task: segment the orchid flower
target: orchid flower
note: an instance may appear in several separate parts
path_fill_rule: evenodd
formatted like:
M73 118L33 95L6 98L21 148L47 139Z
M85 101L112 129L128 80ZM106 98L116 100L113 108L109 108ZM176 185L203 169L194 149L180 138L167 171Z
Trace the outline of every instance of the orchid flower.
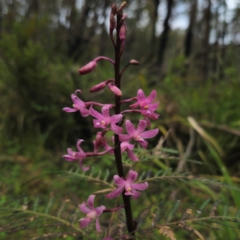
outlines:
M136 141L140 143L140 144L143 148L147 148L148 144L148 142L143 139L145 139L152 138L156 136L159 130L158 129L154 129L146 131L144 131L147 125L147 121L143 120L140 120L138 125L137 129L136 129L130 120L126 120L126 130L128 134L120 134L119 137L120 141L128 141L132 139L132 138Z
M95 209L94 205L94 201L95 195L90 195L88 198L87 203L83 202L79 207L82 212L86 214L87 214L85 218L82 218L79 220L80 224L80 228L83 228L89 225L92 221L96 219L96 229L99 233L100 232L102 231L100 226L99 219L100 216L106 208L106 207L102 205L103 206L97 207Z
M159 102L153 103L156 97L156 90L153 90L148 97L145 97L145 95L142 89L139 89L137 93L137 102L129 106L132 108L137 108L139 105L141 109L146 110L154 111L157 110L158 106L159 106Z
M71 96L73 103L73 108L66 107L62 109L64 110L62 111L69 112L75 112L80 111L80 112L83 117L87 117L89 115L89 111L86 107L88 106L84 102L77 97L77 92L80 92L81 94L81 90L76 90L74 94L71 94Z
M138 183L133 183L137 178L138 174L137 172L130 170L126 179L127 180L125 180L117 175L114 175L113 179L115 184L118 188L117 188L110 193L106 195L105 196L110 199L115 198L121 194L124 190L124 194L128 196L132 196L133 199L136 199L141 195L139 191L143 191L144 190L148 187L148 183L147 182L136 184Z
M109 111L109 109L113 106L109 104L106 104L102 109L102 114L98 112L91 107L89 110L89 112L92 116L96 118L96 119L93 120L94 127L97 128L106 128L110 123L110 127L112 131L116 134L120 134L122 132L122 128L116 125L122 118L122 114L118 114L110 116Z
M67 149L68 153L67 155L63 155L63 158L67 161L74 161L79 160L80 167L85 171L86 171L91 167L83 167L82 161L87 157L87 154L82 150L80 146L83 141L84 143L84 140L80 139L79 141L78 139L76 146L78 150L78 152L71 151L73 150L70 148Z

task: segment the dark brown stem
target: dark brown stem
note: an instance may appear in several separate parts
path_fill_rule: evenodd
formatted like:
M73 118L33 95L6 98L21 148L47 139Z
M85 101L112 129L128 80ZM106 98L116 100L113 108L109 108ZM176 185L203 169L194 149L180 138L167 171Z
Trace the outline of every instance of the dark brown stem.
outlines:
M121 85L120 83L121 79L120 68L121 48L121 42L119 36L119 32L121 25L120 21L123 15L118 13L117 16L117 32L116 36L115 55L115 67L114 65L115 71L115 83L118 88L121 89ZM129 232L133 233L135 229L132 214L130 199L130 197L125 195L123 191L122 195L124 204L125 213L128 231ZM116 134L114 136L115 148L114 152L115 156L115 158L118 174L120 177L125 178L124 170L123 168L121 151L120 144L119 136ZM119 114L121 110L121 105L120 100L121 102L121 97L119 96L115 96L115 114Z

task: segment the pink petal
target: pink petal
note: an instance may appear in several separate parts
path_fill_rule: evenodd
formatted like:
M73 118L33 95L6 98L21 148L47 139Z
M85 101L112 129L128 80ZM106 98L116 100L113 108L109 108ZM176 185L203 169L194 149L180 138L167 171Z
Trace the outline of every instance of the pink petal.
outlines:
M82 116L82 117L86 117L89 116L89 110L84 108L82 108L81 110L80 108L80 112Z
M122 118L123 117L122 114L118 114L111 116L111 122L114 123L118 123Z
M69 155L63 155L63 158L67 161L71 161L69 162L73 161L76 161L77 159L76 158Z
M139 198L141 194L141 193L133 189L132 192L132 198L135 199Z
M130 120L126 120L126 124L124 125L126 125L126 129L127 133L131 136L134 136L135 130L135 128L133 124L132 124Z
M132 152L134 151L128 150L127 151L128 157L132 160L136 162L139 160L137 156Z
M92 105L89 110L89 112L92 116L101 121L101 120L105 120L105 119L102 114L101 114L94 109L93 110Z
M71 94L71 97L74 104L80 107L85 107L85 103L81 100L74 94Z
M148 108L152 111L153 111L157 110L159 106L159 102L154 103L150 104L149 103Z
M125 134L119 134L119 138L121 142L128 141L132 138L132 136Z
M87 202L87 203L90 208L90 209L95 210L94 206L94 202L95 194L94 196L93 194L89 196Z
M102 114L104 118L109 118L110 117L109 112L110 107L111 109L111 105L107 104L102 108Z
M118 187L118 188L114 190L110 193L104 196L110 199L112 199L118 196L123 192L124 188L124 186L120 187Z
M145 101L146 98L144 93L142 89L139 89L137 93L137 98L138 102L142 102Z
M86 217L84 218L83 218L79 220L80 222L80 228L84 228L90 224L92 220L90 218Z
M133 182L137 179L138 173L132 170L130 170L128 174L128 176L126 180L128 183L132 183Z
M63 111L68 112L77 112L79 110L72 108L66 107L62 109Z
M118 135L121 134L121 133L123 129L124 128L120 127L117 125L113 123L111 123L111 129L114 133Z
M115 185L117 185L119 187L125 186L126 181L122 178L117 175L113 175L115 176L113 177Z
M152 138L156 136L158 134L159 130L160 129L151 129L153 130L149 130L141 133L140 136L145 139Z
M143 132L145 129L147 125L147 121L143 120L140 120L136 131L137 136L138 134Z
M141 141L138 141L141 146L146 149L148 145L148 142L143 139L139 140Z
M132 189L134 189L138 190L143 191L148 188L148 183L146 182L142 183L134 183L136 184L132 183L131 184Z
M85 202L83 202L79 207L82 212L86 214L90 213L92 210L91 210L87 207Z
M96 220L96 228L97 232L101 232L102 231L100 226L99 219L98 217Z
M136 108L140 105L139 104L138 102L135 103L129 106L131 108Z
M153 102L156 97L156 90L153 90L150 94L146 99L146 102L147 104Z
M102 205L102 206L96 208L95 210L97 214L97 216L100 216L106 208L106 207Z

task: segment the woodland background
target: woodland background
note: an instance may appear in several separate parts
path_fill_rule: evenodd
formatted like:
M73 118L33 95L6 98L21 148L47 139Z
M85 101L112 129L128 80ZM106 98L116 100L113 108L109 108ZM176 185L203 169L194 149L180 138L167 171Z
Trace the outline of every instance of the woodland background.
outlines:
M43 200L53 193L60 199L69 198L76 205L84 201L93 190L89 188L89 183L59 177L58 173L74 166L61 158L68 146L74 148L78 138L85 139L85 150L92 149L92 143L96 132L92 127L91 118L82 118L79 113L67 114L61 109L72 104L70 94L79 88L83 91L82 100L110 102L113 96L107 90L92 95L88 90L95 84L112 76L113 70L108 63L100 62L94 72L85 76L78 76L78 69L98 55L113 57L112 45L108 35L108 25L111 1L107 0L0 0L0 102L1 109L0 120L0 192L1 200L21 198L25 196L40 196ZM166 169L170 167L175 171L189 172L194 175L207 177L237 186L240 181L240 6L237 1L213 0L130 0L126 9L128 29L126 47L122 67L131 59L137 59L141 65L128 67L123 78L123 98L134 97L139 87L149 94L152 89L157 89L160 105L160 118L151 126L160 128L161 134L150 143L150 149L159 146L167 151L159 151L159 157L141 167L147 170ZM224 188L215 189L209 185L196 190L195 184L187 187L181 183L162 182L156 190L160 193L142 201L162 199L173 201L181 198L183 202L198 203L210 197L214 201L221 199L229 206L240 207L240 192L228 190ZM226 228L220 235L229 239L238 239L240 235L238 228L230 231ZM107 157L101 160L101 167L93 163L97 172L101 168L107 168L114 171L111 161ZM203 228L202 233L213 239L218 239L217 230L210 234L209 229ZM182 239L185 233L180 231L175 233ZM113 2L119 4L121 0Z

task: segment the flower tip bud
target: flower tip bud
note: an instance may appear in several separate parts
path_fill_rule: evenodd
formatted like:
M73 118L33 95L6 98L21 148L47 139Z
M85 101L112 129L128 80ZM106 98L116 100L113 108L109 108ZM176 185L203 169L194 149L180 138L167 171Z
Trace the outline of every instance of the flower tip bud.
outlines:
M120 89L111 83L109 83L108 86L111 91L117 96L122 96L122 93Z
M79 73L80 75L84 75L88 73L89 73L94 70L97 65L96 61L92 61L90 62L81 68L79 69Z
M129 64L134 65L139 65L139 61L138 61L134 59L130 60Z

